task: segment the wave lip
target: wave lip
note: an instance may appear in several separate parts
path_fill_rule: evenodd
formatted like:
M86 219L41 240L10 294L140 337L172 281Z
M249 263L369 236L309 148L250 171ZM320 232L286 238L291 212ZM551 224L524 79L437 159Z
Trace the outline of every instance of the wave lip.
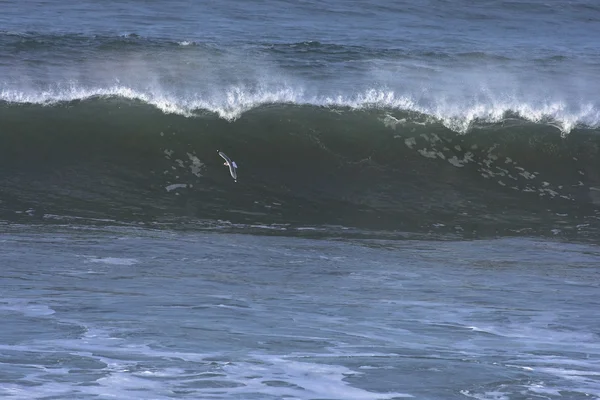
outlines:
M93 98L116 98L139 101L153 106L167 114L176 114L188 117L200 116L211 112L228 121L234 121L247 112L268 105L282 105L315 106L342 110L374 110L407 112L423 115L425 122L437 122L456 132L465 133L476 124L497 124L509 119L517 118L533 123L552 125L565 134L576 128L588 128L595 129L600 127L600 110L591 103L581 104L578 108L568 107L565 103L557 101L541 102L534 104L524 103L516 100L458 105L443 99L431 104L424 104L411 95L401 95L392 90L371 89L351 95L340 94L332 95L310 95L305 89L284 85L268 87L229 86L220 92L181 94L158 90L141 90L118 84L107 87L83 87L75 83L67 85L61 85L41 91L27 91L3 88L0 92L0 101L12 104L36 104L48 106L77 101L83 101Z
M98 97L111 97L135 100L152 105L165 113L194 117L212 113L228 121L236 120L249 111L271 104L327 107L340 111L369 109L418 113L457 132L464 133L479 123L499 123L511 114L533 123L550 123L566 134L579 127L600 127L600 104L597 99L597 61L595 56L582 57L558 50L547 50L524 56L514 53L507 58L496 49L434 48L397 47L390 44L305 41L289 38L273 42L222 42L194 37L147 36L128 32L121 35L78 33L0 32L0 58L10 60L5 64L0 62L0 101L49 105Z

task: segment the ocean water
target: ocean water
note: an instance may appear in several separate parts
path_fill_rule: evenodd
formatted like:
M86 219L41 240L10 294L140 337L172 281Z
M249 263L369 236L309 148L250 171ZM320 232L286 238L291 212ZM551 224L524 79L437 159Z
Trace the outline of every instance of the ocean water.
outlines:
M600 6L591 0L560 1L274 1L166 2L137 0L60 2L0 0L0 397L11 399L401 399L600 399L600 100ZM217 152L222 150L240 166L235 183Z

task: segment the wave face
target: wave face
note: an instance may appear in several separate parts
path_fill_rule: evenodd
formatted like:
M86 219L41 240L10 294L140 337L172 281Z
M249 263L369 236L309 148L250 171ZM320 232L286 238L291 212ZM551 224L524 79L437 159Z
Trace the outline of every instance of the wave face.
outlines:
M465 133L450 129L446 121L431 115L401 108L298 104L275 101L250 108L230 120L209 109L190 109L194 117L165 112L141 98L108 94L43 103L4 101L0 106L0 215L6 221L53 221L65 218L150 223L165 223L205 227L264 226L288 231L323 226L341 226L387 232L456 234L465 236L530 234L596 237L600 205L600 131L596 128L574 128L565 136L552 121L532 122L508 111L493 122L474 121ZM216 150L225 151L239 166L237 184L232 180Z
M480 5L439 0L406 4L381 0L252 2L229 0L213 3L120 1L107 4L86 0L52 5L8 0L0 17L0 214L2 221L39 222L83 221L137 223L215 229L254 229L278 232L373 232L396 235L400 232L464 236L530 234L598 237L600 93L598 45L600 9L594 2L579 0L551 7L538 1L514 1ZM216 151L222 150L238 163L238 183L233 182Z

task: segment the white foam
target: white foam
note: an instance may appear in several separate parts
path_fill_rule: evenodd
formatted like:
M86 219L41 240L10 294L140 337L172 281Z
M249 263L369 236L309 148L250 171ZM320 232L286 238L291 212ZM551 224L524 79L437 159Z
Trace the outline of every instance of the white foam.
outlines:
M46 305L42 304L33 303L27 300L19 299L3 299L0 303L0 311L8 311L17 312L29 317L40 317L47 316L55 314L55 310Z
M529 385L528 388L530 392L536 393L554 396L559 397L561 396L561 390L559 389L548 388L541 383L534 383L536 384Z
M204 165L200 160L199 158L194 155L190 153L186 153L191 163L190 168L191 173L197 177L201 177L202 176L200 172L203 169Z
M102 258L89 258L85 261L87 262L100 263L104 264L115 265L130 266L138 263L140 261L136 260L138 259L128 258L104 257Z
M536 193L541 197L554 197L559 196L567 200L573 200L571 195L562 194L562 185L555 185L547 181L537 181L542 177L539 172L528 172L514 160L495 153L499 144L495 144L478 153L480 161L475 161L475 153L468 151L460 158L452 152L436 134L420 134L422 135L404 138L405 145L410 149L415 151L425 158L446 160L450 164L458 168L462 168L471 163L478 171L480 176L486 179L491 179L495 177L508 177L511 181L504 179L494 179L500 187L509 187L514 190L531 193ZM525 185L524 181L534 181L529 185ZM520 185L513 185L518 181Z
M538 368L539 372L544 372L555 375L561 377L570 379L579 380L580 377L596 376L600 377L600 371L578 370L573 369L553 368L548 367L546 368Z
M504 393L495 391L490 391L482 393L474 393L470 391L466 390L461 390L460 393L467 397L472 398L479 400L508 400L511 398Z
M295 230L300 231L321 231L325 230L324 228L312 227L296 227Z
M90 385L75 385L67 379L63 382L56 382L56 376L73 374L71 368L35 368L24 380L37 382L34 392L19 383L5 385L0 389L0 393L13 398L33 398L49 396L77 397L73 395L94 395L115 398L150 398L157 399L170 398L174 390L186 390L196 398L253 398L257 397L308 399L321 398L346 400L380 400L414 397L409 394L393 392L379 393L355 387L347 381L349 377L362 375L344 366L295 360L294 357L257 354L245 356L241 359L217 362L219 356L215 354L198 354L156 350L144 345L126 345L122 339L107 337L97 330L94 334L86 334L82 341L64 340L51 341L61 350L80 357L91 358L106 366L95 371L100 376ZM164 360L177 360L190 361L199 368L164 367L147 367L153 364L153 359L160 360L159 365L164 364ZM31 351L36 349L29 346L0 346L0 349L9 349L13 351ZM140 355L144 361L136 361ZM45 346L42 351L49 353Z
M96 97L117 97L134 100L138 100L153 105L166 113L175 113L187 116L191 115L190 111L180 105L177 99L173 97L149 92L143 92L124 86L116 85L106 88L87 88L76 85L71 85L51 90L47 90L39 92L27 93L22 91L5 89L0 92L0 100L16 103L51 105L62 102L67 102L77 100L85 100Z
M72 386L61 383L43 382L45 383L36 382L38 385L21 385L13 383L3 383L0 387L0 394L4 398L15 400L24 399L22 400L43 399L51 397L70 398L78 398L81 391L75 390Z
M530 101L516 97L505 99L490 98L469 103L458 102L454 99L435 98L424 101L410 94L387 89L369 89L354 93L320 94L311 94L301 85L294 85L278 82L253 85L232 85L210 91L178 94L169 90L155 89L140 89L120 84L103 87L90 87L73 83L55 86L51 89L33 91L5 88L0 91L0 100L12 103L28 103L48 105L77 100L84 100L96 97L116 97L140 101L152 105L166 113L174 113L188 117L196 115L200 111L211 112L227 120L235 120L248 111L267 104L290 104L357 109L391 109L415 112L433 118L454 131L466 133L477 120L488 123L501 122L507 113L513 113L528 121L539 123L546 122L557 127L563 133L569 133L575 126L582 125L596 128L600 126L600 111L594 104L588 103L568 106L562 101L556 100ZM394 128L403 121L389 115L382 120L385 125Z
M343 366L296 361L292 359L273 356L259 356L260 363L232 363L224 366L223 370L230 375L243 377L243 387L232 389L231 393L247 394L258 393L266 394L278 398L290 397L303 399L316 398L358 400L404 398L412 398L412 395L404 393L376 393L350 386L345 380L349 376L359 374ZM276 385L269 384L274 381L283 383Z
M170 192L177 189L182 188L187 188L187 184L172 184L167 186L164 188L168 191L166 192Z

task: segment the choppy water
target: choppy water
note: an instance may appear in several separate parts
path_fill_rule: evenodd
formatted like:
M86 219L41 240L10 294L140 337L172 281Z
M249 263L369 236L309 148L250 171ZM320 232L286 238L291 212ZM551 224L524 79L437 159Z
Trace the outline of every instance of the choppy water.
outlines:
M102 2L0 1L0 318L0 395L11 399L98 398L378 399L412 397L420 399L600 399L598 355L598 242L600 210L600 83L600 9L595 2L489 1L479 2L299 1L145 2L129 0ZM237 183L232 180L216 150L226 152L239 166Z
M519 239L466 242L355 240L325 240L210 233L172 233L161 230L136 229L12 228L2 241L3 259L0 310L3 319L0 352L2 371L0 393L7 398L127 398L389 399L409 397L428 399L530 399L555 398L584 399L600 397L598 324L598 247Z

